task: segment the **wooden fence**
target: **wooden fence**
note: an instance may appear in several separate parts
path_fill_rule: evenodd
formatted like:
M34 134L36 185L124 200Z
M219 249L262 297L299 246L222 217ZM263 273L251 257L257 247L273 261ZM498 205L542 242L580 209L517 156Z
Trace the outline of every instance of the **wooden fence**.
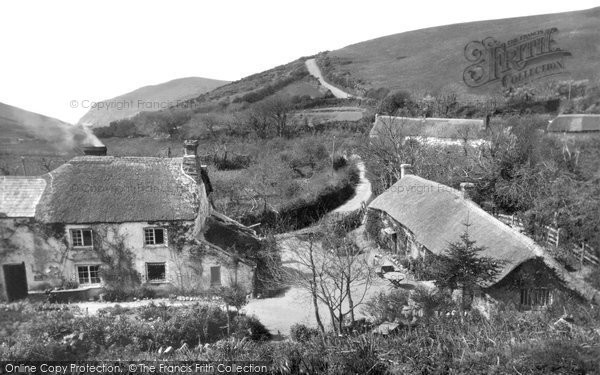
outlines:
M521 219L515 215L495 214L496 218L505 224L519 231L520 232L524 232L525 230L524 225Z
M571 249L572 253L580 260L581 267L585 262L596 265L600 265L600 260L595 254L595 250L587 244L583 243L579 246L574 245Z

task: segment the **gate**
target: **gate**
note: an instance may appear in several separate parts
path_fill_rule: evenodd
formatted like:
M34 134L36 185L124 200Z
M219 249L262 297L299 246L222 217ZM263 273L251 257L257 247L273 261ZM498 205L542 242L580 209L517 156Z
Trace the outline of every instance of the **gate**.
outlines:
M25 262L18 264L9 264L3 265L4 278L4 282L8 301L11 302L20 299L26 298L28 294L27 282L26 273Z

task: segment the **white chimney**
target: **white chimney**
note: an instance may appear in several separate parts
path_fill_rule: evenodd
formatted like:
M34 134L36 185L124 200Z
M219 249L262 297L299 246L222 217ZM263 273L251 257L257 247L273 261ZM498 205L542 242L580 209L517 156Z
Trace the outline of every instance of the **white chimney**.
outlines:
M404 178L405 174L406 175L412 174L412 165L410 164L402 164L400 165L401 171L401 178Z
M473 183L465 182L461 183L460 184L460 190L464 199L470 199L470 192L475 186Z

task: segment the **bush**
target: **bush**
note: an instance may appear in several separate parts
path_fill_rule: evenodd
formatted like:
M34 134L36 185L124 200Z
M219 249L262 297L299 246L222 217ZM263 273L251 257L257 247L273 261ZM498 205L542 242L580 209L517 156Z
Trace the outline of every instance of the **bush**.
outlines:
M235 317L233 324L234 329L232 334L240 338L246 337L254 341L266 341L271 339L272 335L266 327L254 316L249 316L239 315Z
M407 291L400 289L394 289L388 293L382 292L368 300L363 308L363 312L376 323L391 322L404 318L401 313L404 306L408 305L409 295Z
M297 342L304 343L319 335L319 331L315 328L311 328L303 324L298 324L291 325L290 330L290 336L293 340Z
M333 167L336 171L342 168L347 166L348 164L347 159L343 156L339 155L335 157L333 163Z

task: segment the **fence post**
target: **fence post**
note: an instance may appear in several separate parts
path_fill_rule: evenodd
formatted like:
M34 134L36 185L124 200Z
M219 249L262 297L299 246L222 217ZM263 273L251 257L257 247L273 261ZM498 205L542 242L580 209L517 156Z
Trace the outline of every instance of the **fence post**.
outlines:
M585 251L585 242L582 242L581 248L580 263L580 272L583 268L583 264Z

